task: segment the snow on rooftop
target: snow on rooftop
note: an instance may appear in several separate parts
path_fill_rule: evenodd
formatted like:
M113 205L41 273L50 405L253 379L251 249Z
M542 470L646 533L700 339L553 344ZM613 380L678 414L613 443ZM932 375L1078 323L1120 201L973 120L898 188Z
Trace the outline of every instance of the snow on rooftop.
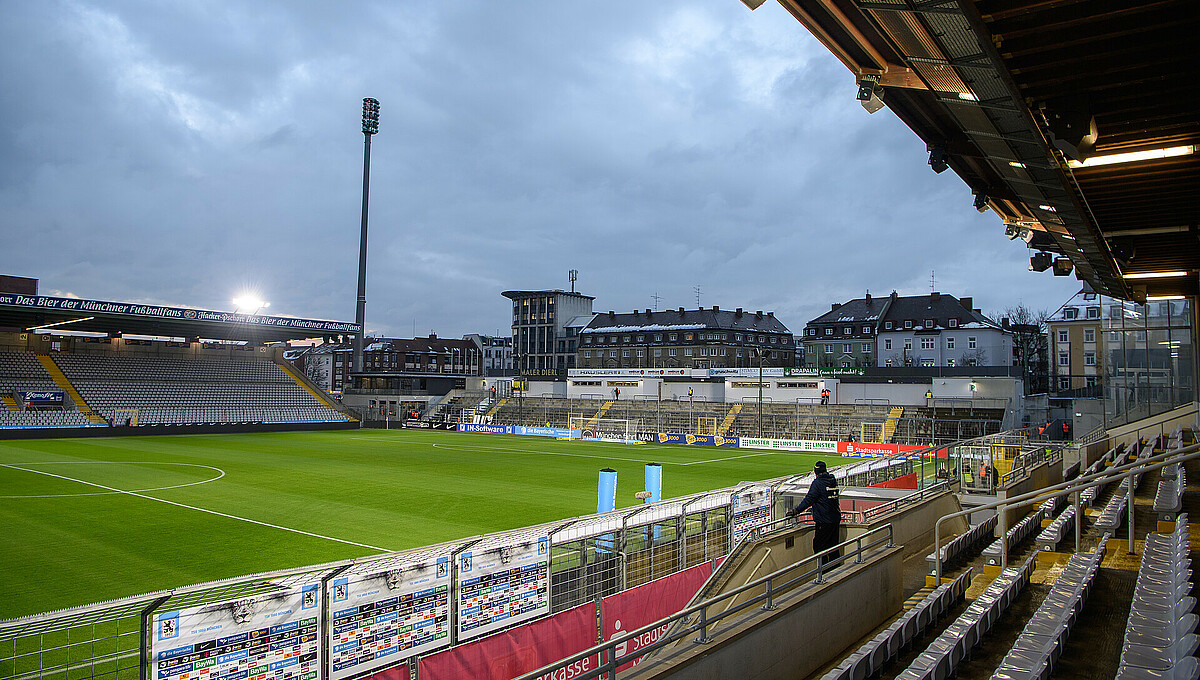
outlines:
M630 325L611 326L583 329L582 333L614 333L644 331L663 331L686 330L704 329L708 327L704 324L678 324L674 325L652 324L634 326Z

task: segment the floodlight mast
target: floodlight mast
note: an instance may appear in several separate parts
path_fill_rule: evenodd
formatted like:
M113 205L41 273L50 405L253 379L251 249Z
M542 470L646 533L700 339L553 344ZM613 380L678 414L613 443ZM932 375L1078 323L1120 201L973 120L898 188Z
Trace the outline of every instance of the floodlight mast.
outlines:
M362 131L364 135L364 157L361 225L358 276L356 319L360 331L355 336L353 351L353 372L361 373L363 369L363 354L365 327L366 246L367 242L369 191L370 157L371 139L378 131L380 105L378 100L364 97L362 113Z

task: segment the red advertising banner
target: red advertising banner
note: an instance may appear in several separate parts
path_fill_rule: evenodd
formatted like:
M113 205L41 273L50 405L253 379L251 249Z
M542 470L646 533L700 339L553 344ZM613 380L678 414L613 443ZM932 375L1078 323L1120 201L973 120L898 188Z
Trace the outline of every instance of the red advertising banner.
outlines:
M579 652L596 644L595 635L596 627L595 604L588 603L555 615L420 659L417 676L423 680L508 680ZM556 673L552 678L571 678L598 667L598 657L590 657Z
M605 641L626 632L632 631L671 615L683 609L713 572L714 566L712 560L688 569L602 599L602 634ZM634 652L657 641L667 632L668 626L664 624L617 647L617 659ZM621 668L637 664L637 660Z
M410 676L408 663L404 662L396 666L376 671L359 679L360 680L409 680Z
M871 486L885 488L909 489L914 490L918 488L918 484L917 473L910 474L874 484Z
M919 450L926 447L914 445L904 445L879 443L837 442L837 452L843 456L854 457L878 457L889 456L911 451Z

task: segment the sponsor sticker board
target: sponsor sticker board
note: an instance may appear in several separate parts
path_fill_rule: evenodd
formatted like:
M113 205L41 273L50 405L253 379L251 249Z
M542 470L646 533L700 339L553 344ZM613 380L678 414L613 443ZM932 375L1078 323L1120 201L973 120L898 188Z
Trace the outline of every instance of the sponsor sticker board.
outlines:
M772 519L771 514L773 502L773 490L769 487L756 487L737 493L734 498L733 531L732 537L734 546L748 533L755 527L770 523Z
M156 680L191 680L197 678L208 680L315 680L321 665L318 620L320 597L318 582L295 588L246 598L173 611L160 612L153 615L151 648L153 676Z
M370 574L358 574L332 580L329 584L331 679L338 680L394 663L404 658L426 653L448 645L450 641L450 557L446 556L429 563Z
M456 597L458 617L457 624L457 637L460 641L476 637L530 619L549 613L550 552L548 536L542 536L525 545L490 548L485 551L470 550L460 553L455 564L458 573Z

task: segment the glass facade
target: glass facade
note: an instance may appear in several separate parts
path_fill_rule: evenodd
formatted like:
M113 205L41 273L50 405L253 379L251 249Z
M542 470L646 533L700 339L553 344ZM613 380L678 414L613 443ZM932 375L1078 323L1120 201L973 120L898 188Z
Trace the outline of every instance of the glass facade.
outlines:
M1103 298L1104 311L1101 330L1102 351L1097 360L1103 368L1103 391L1107 426L1119 425L1169 410L1194 399L1193 371L1194 361L1191 328L1192 311L1190 299L1153 301L1143 304Z

